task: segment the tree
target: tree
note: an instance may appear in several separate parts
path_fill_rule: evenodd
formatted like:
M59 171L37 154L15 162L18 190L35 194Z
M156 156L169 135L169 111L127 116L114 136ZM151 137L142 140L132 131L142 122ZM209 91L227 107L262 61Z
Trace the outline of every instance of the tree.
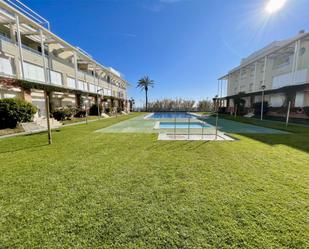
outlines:
M146 112L148 108L148 90L149 88L154 86L154 81L149 78L148 76L145 76L139 80L138 83L137 87L140 88L140 89L145 91L145 95L146 101L145 103L146 107Z

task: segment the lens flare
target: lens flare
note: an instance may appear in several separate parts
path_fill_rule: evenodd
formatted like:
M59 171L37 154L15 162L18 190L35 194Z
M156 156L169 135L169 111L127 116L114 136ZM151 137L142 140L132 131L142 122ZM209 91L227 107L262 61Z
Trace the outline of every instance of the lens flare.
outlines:
M269 1L266 6L265 10L270 14L274 13L278 11L282 8L283 8L286 2L286 0L269 0Z

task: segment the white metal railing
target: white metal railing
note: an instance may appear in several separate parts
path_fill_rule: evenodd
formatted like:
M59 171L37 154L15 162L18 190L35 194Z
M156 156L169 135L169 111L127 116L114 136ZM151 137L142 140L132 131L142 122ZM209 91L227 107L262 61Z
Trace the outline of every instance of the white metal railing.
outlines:
M17 0L4 0L4 2L8 3L8 4L17 9L29 18L36 22L37 23L42 26L46 26L49 31L50 29L50 25L49 21L44 18L40 15L24 4L21 1Z

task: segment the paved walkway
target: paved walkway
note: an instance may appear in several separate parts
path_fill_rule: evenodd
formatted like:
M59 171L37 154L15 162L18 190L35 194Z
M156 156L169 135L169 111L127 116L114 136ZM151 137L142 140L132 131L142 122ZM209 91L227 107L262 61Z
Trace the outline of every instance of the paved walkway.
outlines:
M157 133L160 131L154 129L155 123L157 121L151 120L145 120L144 117L146 115L142 115L135 117L118 123L113 125L96 131L96 132L113 133Z
M234 121L225 119L219 119L218 122L218 129L221 131L228 133L252 134L288 134L288 132L283 131L275 129L267 128L265 127L248 124ZM215 117L209 117L204 120L211 125L215 125Z
M174 129L154 129L156 122L161 121L159 120L144 119L146 115L141 115L128 120L123 121L116 124L96 131L96 132L111 133L166 133L170 134L174 133ZM247 124L229 120L223 119L219 119L218 124L218 128L221 133L225 133L262 134L288 134L288 132L259 126ZM215 134L215 117L209 117L204 120L212 126L202 129L190 129L190 134ZM177 129L175 134L188 134L188 129ZM167 121L166 119L162 121Z

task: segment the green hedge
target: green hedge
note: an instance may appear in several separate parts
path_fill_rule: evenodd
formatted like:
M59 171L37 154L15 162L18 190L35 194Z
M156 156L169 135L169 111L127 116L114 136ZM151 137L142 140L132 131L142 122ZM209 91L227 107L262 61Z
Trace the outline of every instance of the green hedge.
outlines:
M18 123L24 122L28 122L32 121L34 115L37 111L37 107L21 99L15 98L7 98L5 99L0 99L0 129L10 128L14 128L16 127Z
M52 117L59 121L69 120L70 119L74 116L76 112L76 108L72 107L60 107L62 108L58 108L52 111Z

